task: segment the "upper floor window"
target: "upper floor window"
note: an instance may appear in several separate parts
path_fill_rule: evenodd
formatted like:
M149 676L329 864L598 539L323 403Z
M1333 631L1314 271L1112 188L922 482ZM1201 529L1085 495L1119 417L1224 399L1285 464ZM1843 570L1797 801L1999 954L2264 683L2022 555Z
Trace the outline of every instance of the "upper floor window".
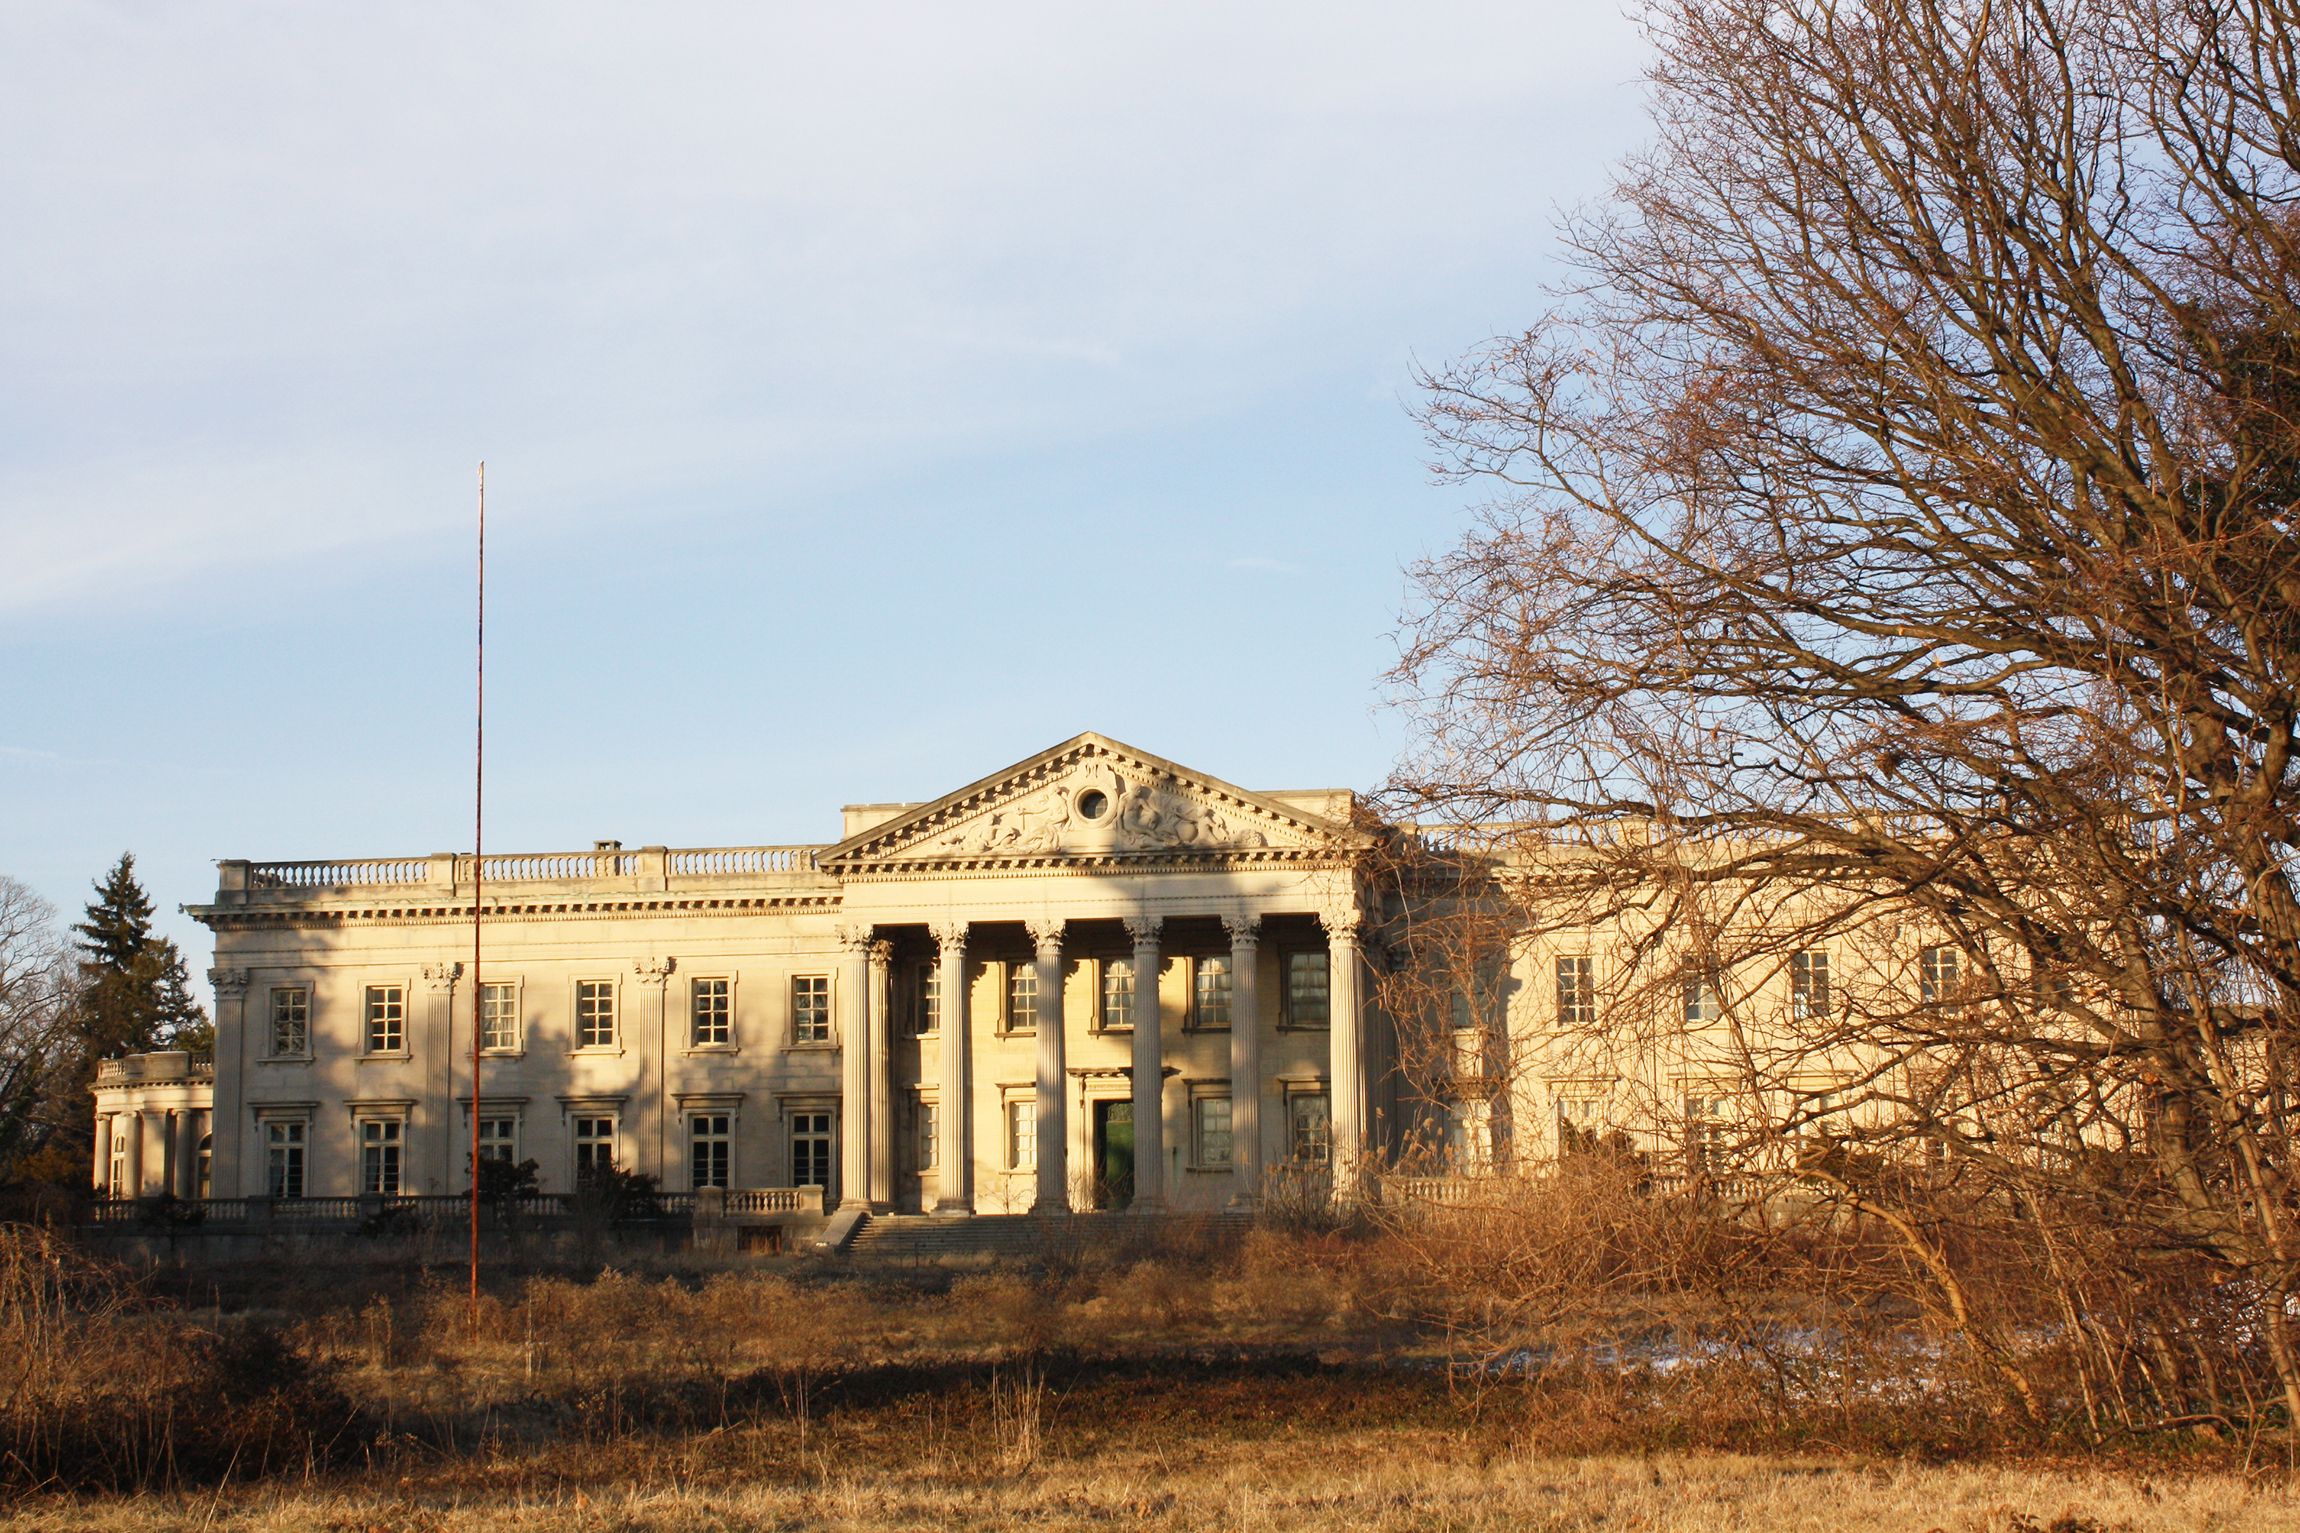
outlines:
M937 964L931 960L918 964L912 971L909 1012L910 1032L915 1036L929 1036L940 1032L940 973Z
M374 985L365 988L365 1030L366 1050L371 1053L403 1052L405 1048L405 989L398 985Z
M1555 965L1557 1022L1562 1027L1580 1027L1593 1025L1596 1019L1596 1003L1593 959L1586 954L1557 957Z
M797 975L791 980L793 1041L801 1043L828 1043L831 1039L830 982L828 975Z
M521 1048L516 984L512 982L485 982L479 988L480 1040L483 1049L500 1053L516 1052Z
M1106 958L1101 964L1098 1024L1105 1030L1131 1028L1134 1024L1135 968L1133 958Z
M1231 1026L1233 982L1230 957L1226 955L1210 955L1192 960L1193 973L1190 1026L1210 1030L1226 1030Z
M1008 965L1006 976L1003 1026L1007 1032L1033 1032L1038 1024L1038 977L1035 965L1029 962L1019 962Z
M575 987L576 1043L577 1048L611 1048L617 1043L615 987L611 980L578 980Z
M691 980L691 1046L699 1048L726 1047L733 1043L732 1020L731 980L724 977L699 977Z
M1938 1003L1950 997L1957 989L1960 979L1960 954L1954 947L1930 946L1919 950L1919 971L1921 998L1927 1004Z
M1330 966L1328 953L1321 950L1287 952L1285 956L1284 1023L1294 1028L1327 1028L1330 1024Z
M1829 955L1823 950L1807 950L1793 953L1790 959L1791 1014L1799 1018L1827 1017L1831 1011L1831 984Z
M1681 987L1683 1021L1690 1026L1716 1022L1722 1016L1718 990L1714 981L1706 977L1694 977L1683 980Z
M270 1054L274 1057L300 1057L309 1054L310 989L304 986L274 987L270 992Z

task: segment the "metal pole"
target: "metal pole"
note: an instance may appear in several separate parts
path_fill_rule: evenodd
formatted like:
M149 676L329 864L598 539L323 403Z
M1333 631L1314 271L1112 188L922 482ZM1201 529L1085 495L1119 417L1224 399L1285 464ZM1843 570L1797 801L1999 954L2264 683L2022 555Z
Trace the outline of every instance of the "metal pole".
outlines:
M483 873L485 516L485 466L482 460L478 467L477 612L475 667L474 847L472 870L472 1084L470 1126L469 1268L471 1325L475 1336L479 1327L481 1120L480 1082L484 995L481 972L481 900Z

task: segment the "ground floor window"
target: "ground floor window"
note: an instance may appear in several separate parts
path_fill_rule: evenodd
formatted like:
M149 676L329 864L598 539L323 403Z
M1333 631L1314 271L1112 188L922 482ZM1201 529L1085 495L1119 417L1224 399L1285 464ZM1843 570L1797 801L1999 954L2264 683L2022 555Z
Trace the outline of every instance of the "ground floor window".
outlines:
M829 1188L831 1181L832 1114L827 1111L805 1111L792 1114L790 1133L791 1167L794 1186Z
M202 1199L212 1197L213 1132L201 1135L196 1151L194 1195Z
M130 1116L118 1116L113 1119L113 1126L107 1186L111 1197L131 1196L135 1190L128 1188L129 1135L140 1127L139 1120Z
M266 1123L267 1194L274 1199L299 1199L305 1196L306 1176L307 1124L300 1120L274 1120Z
M1326 1090L1295 1092L1289 1096L1289 1149L1293 1159L1304 1162L1322 1162L1331 1158L1330 1097Z
M360 1124L362 1192L369 1195L398 1196L402 1188L402 1158L404 1143L404 1122L397 1119L368 1119Z
M1035 1098L1009 1099L1005 1104L1007 1164L1010 1170L1034 1169L1037 1163L1037 1118Z
M937 1169L939 1161L939 1143L937 1103L914 1095L911 1102L911 1162L913 1170L923 1173Z
M1192 1102L1193 1164L1200 1169L1217 1170L1230 1168L1233 1163L1231 1099L1227 1096L1205 1096Z
M508 1165L516 1163L516 1118L508 1116L481 1117L478 1128L478 1149L481 1160L501 1162Z
M730 1185L731 1145L731 1116L727 1114L697 1114L690 1119L690 1163L691 1187L696 1190L712 1188L723 1189Z
M574 1118L575 1175L579 1185L602 1178L615 1170L617 1162L617 1126L614 1116L584 1115Z

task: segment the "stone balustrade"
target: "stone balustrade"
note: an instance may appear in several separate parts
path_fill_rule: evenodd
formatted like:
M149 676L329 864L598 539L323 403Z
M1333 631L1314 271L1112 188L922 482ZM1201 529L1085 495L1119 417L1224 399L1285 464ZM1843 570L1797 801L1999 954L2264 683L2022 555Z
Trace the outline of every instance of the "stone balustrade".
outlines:
M444 853L429 856L262 862L228 860L219 864L218 907L298 903L335 897L394 898L469 895L475 879L484 890L582 887L617 892L657 892L741 883L817 879L814 845L732 846L685 848L645 847L629 851L610 841L587 851L489 853L475 860L470 854Z

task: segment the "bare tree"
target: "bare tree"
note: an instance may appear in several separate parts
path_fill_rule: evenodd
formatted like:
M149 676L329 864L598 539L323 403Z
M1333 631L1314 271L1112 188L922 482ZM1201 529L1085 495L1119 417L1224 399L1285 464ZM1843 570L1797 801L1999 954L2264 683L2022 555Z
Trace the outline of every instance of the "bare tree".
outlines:
M44 1146L55 1124L51 1088L74 1052L70 1013L76 963L53 908L20 882L0 875L0 1188L16 1182L26 1162Z
M2300 1214L2290 1158L2300 1091L2300 773L2293 756L2300 719L2300 15L2278 0L1663 0L1649 13L1656 140L1564 234L1582 276L1533 327L1429 376L1424 417L1446 472L1499 491L1462 545L1422 567L1397 680L1422 729L1395 787L1408 813L1494 830L1503 886L1535 923L1615 932L1608 1019L1686 1020L1670 995L1715 980L1720 1027L1745 1064L1752 1156L1831 1116L1864 1147L1809 1156L1808 1175L1883 1217L1903 1218L1915 1193L1892 1147L1918 1140L1981 1201L2018 1210L2039 1261L2060 1226L2121 1230L2112 1263L2202 1263L2252 1297L2217 1345L2264 1341L2289 1419L2300 1422ZM1827 1010L1736 1027L1733 991L1829 946L1861 950L1865 989L1841 983ZM1948 1291L1980 1274L1915 1222L1907 1232ZM1826 1059L1829 1090L1798 1089Z

